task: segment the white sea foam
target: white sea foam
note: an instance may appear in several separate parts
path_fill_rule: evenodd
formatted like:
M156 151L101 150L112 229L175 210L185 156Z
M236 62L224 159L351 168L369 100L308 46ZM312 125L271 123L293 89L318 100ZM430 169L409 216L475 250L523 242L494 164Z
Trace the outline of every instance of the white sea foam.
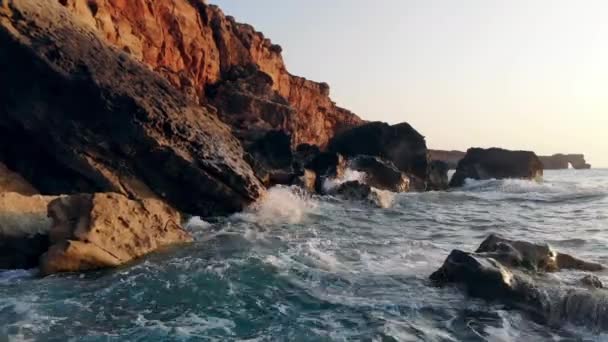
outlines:
M385 190L380 190L372 187L372 192L370 195L370 200L376 205L381 208L390 208L393 206L395 199L395 193Z
M205 221L200 217L196 216L194 216L188 220L185 226L185 228L189 231L195 231L204 230L210 227L212 225L211 224Z
M345 171L343 176L339 178L326 178L323 184L323 188L325 192L330 192L330 191L344 183L352 181L358 181L364 183L366 175L364 172L357 171L347 168Z
M297 188L293 187L278 186L268 190L265 195L251 206L245 212L234 215L236 217L251 222L267 225L278 224L296 224L302 222L308 214L316 209L318 204L314 199Z

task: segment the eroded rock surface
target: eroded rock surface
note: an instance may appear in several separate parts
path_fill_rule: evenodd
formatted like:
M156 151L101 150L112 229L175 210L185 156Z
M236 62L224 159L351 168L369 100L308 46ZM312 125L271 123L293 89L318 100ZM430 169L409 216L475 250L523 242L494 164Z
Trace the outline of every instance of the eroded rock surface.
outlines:
M18 0L3 0L0 15L0 93L4 95L0 105L0 153L8 167L19 173L44 194L116 192L135 198L161 198L182 211L205 216L229 213L240 210L263 192L263 187L243 158L244 151L227 126L205 108L191 102L166 80L133 59L133 55L141 55L139 59L148 61L163 56L160 60L182 64L170 56L171 46L167 45L155 54L149 39L177 39L176 32L161 34L165 27L154 21L147 21L145 13L153 7L156 14L173 14L162 18L180 25L187 23L187 12L199 19L191 23L195 30L187 37L212 41L212 35L201 37L198 30L202 12L187 2L176 3L137 1L61 1L81 14L77 20L65 7L54 1ZM131 54L107 46L105 41L117 39L124 42L123 50L129 47ZM136 20L150 30L144 34L131 26L123 27L130 20ZM102 40L91 26L101 25L107 35L116 34ZM202 79L214 79L211 74L203 71ZM200 58L188 60L193 65L199 65ZM96 19L86 21L86 11ZM141 50L134 47L141 42Z
M539 157L543 165L544 169L548 170L567 169L571 166L575 169L590 169L591 165L587 163L583 154L556 154L551 156L541 156Z
M48 213L52 220L52 225L49 233L51 247L40 259L40 271L43 276L55 273L83 271L118 266L166 246L193 241L191 237L181 226L181 218L178 212L158 199L130 200L119 194L106 193L90 195L86 194L69 196L55 200L49 204Z
M62 3L92 28L107 42L124 51L153 70L162 75L174 86L202 102L206 102L208 96L223 117L256 123L259 127L266 125L271 129L285 129L294 137L294 144L307 143L324 146L335 133L343 129L363 123L361 119L351 112L335 105L329 97L329 86L292 75L287 71L281 55L282 49L249 25L239 23L233 18L225 15L217 6L209 5L201 0L150 1L146 0L117 1L113 0L53 0ZM269 78L262 86L250 87L252 79L260 86L258 70ZM218 93L208 94L206 89L210 86L215 89L221 88ZM236 106L246 111L235 111Z
M543 174L543 166L540 160L534 152L522 151L513 151L497 148L484 149L478 148L471 148L459 163L456 172L450 182L450 186L457 187L464 185L466 178L479 180L511 178L533 180L541 178Z

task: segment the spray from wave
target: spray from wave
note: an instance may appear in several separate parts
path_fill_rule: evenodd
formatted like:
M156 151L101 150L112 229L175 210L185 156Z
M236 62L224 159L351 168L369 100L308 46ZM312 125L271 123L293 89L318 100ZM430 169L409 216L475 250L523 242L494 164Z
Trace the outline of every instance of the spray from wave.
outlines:
M266 194L259 200L252 205L243 213L235 214L236 217L248 222L265 225L288 224L296 224L302 222L308 214L312 212L318 207L318 203L309 195L299 188L293 187L278 186L268 190Z

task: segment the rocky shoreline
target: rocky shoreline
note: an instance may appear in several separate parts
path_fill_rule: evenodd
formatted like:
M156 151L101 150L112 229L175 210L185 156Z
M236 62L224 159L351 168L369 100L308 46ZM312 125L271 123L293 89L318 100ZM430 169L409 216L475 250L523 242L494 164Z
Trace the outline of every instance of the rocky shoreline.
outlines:
M331 101L327 84L314 82L289 74L281 58L282 49L248 25L242 24L201 0L175 0L172 4L139 0L117 3L107 0L2 0L0 8L0 93L4 94L0 106L0 269L38 268L41 276L66 272L79 272L122 265L154 251L193 241L183 226L183 215L210 217L238 213L265 196L267 188L278 185L298 186L311 193L344 197L351 200L370 200L380 192L444 191L464 185L466 179L539 179L546 168L561 168L570 163L576 168L590 168L582 156L537 157L533 152L474 148L465 152L429 151L425 137L407 123L367 122ZM471 281L451 269L456 259L471 260L495 269L481 271L494 281L496 274L508 274L491 259L505 248L512 254L499 256L518 263L514 267L529 263L526 244L504 240L485 254L453 253L432 280L443 283ZM557 259L579 267L594 265L566 256ZM450 183L447 170L457 169ZM357 173L360 177L350 180L346 173Z

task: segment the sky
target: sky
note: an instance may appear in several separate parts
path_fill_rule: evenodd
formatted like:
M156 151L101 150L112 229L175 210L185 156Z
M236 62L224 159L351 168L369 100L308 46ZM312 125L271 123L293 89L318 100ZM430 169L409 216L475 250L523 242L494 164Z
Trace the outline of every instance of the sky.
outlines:
M283 56L290 73L329 83L333 100L369 121L408 122L424 135L430 148L467 150L471 146L532 150L542 155L557 153L585 153L589 162L598 167L608 167L608 15L608 1L602 0L373 0L210 0L239 21L249 23L283 48Z

